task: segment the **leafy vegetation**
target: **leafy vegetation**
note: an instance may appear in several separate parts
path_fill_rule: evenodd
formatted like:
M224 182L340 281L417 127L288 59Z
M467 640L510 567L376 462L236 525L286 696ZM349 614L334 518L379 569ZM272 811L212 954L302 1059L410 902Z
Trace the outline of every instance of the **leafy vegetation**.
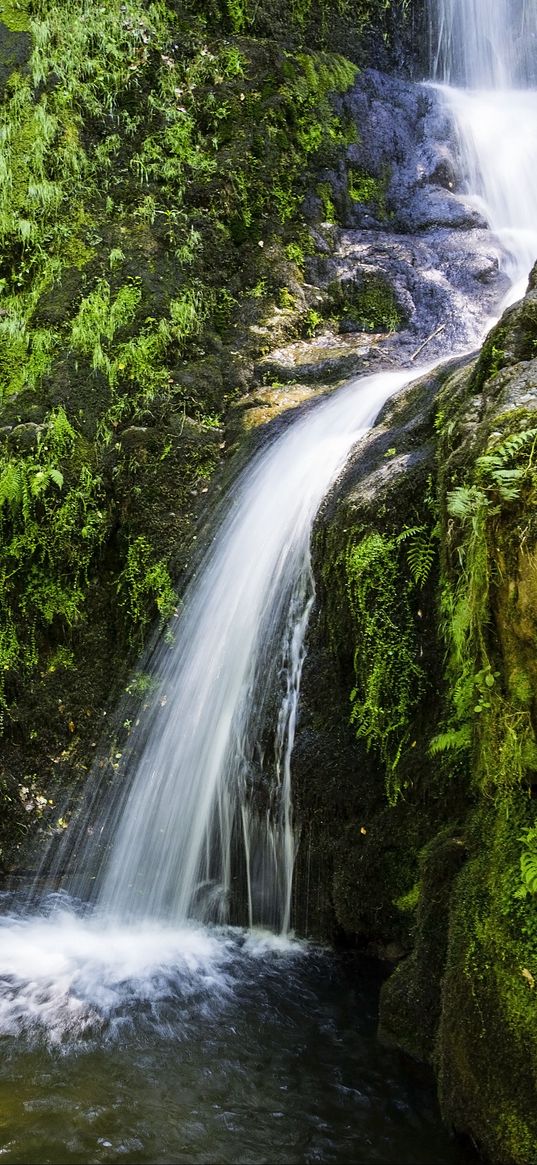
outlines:
M475 460L472 481L449 490L446 502L447 547L448 553L442 591L443 631L449 651L449 679L452 696L452 716L448 731L440 733L432 742L431 751L435 753L467 748L474 744L479 748L479 775L484 787L499 790L501 796L524 780L528 769L537 763L537 754L531 718L527 707L513 707L509 696L502 689L494 655L494 642L489 633L491 593L495 583L494 550L498 523L521 498L535 490L534 460L537 430L528 428L501 438L494 437L485 452Z
M0 567L4 601L0 618L0 703L10 777L4 791L7 836L21 807L17 782L26 781L26 768L68 773L91 746L93 710L142 644L152 620L168 618L176 606L172 581L186 567L197 514L225 447L221 426L229 399L244 390L238 350L256 356L261 342L252 328L275 303L297 317L296 297L287 287L287 271L300 278L312 243L300 209L313 172L336 162L352 133L335 113L331 94L352 84L357 65L330 50L331 28L320 35L317 14L308 6L275 1L285 31L281 41L255 38L267 13L250 3L166 4L160 0L108 0L96 7L87 0L4 0L0 16L21 44L0 105L0 519L3 550ZM96 649L99 628L106 650ZM311 26L313 49L304 40Z
M347 596L354 626L354 666L356 685L351 692L351 721L355 727L357 737L364 740L368 749L373 749L385 766L387 796L391 805L396 802L402 791L397 772L402 753L409 740L412 718L423 692L424 674L419 664L414 620L409 599L412 589L426 581L435 554L430 539L426 540L424 527L404 530L399 537L388 537L379 533L371 533L349 547L344 556ZM406 541L411 575L404 569L400 549Z

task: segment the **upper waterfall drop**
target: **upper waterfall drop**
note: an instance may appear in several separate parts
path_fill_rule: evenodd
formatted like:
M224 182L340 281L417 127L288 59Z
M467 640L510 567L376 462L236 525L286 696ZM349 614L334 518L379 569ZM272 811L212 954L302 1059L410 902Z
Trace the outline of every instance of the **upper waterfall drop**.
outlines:
M450 85L481 89L506 89L531 87L537 81L537 5L531 0L432 0L432 72L436 79Z
M462 163L466 175L468 193L504 248L502 267L512 286L500 309L519 299L525 293L529 271L537 257L537 96L537 5L532 0L431 0L432 72L434 80L440 84L457 129Z

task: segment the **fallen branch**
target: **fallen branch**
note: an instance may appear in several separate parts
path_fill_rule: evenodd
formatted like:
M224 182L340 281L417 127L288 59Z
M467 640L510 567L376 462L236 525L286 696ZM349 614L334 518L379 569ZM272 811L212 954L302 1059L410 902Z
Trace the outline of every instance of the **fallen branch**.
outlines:
M445 330L446 324L444 323L437 328L431 335L427 337L410 358L410 362L413 362L428 344L435 338Z

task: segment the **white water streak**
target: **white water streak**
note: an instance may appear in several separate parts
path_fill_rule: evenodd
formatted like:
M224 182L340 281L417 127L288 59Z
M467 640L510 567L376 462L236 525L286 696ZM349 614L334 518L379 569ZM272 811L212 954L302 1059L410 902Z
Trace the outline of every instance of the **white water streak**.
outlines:
M511 283L511 290L502 305L502 309L524 295L528 273L537 257L537 91L530 87L537 74L537 3L533 0L433 0L437 37L434 53L434 70L438 79L448 83L442 90L456 122L468 190L504 248L503 267ZM451 87L459 81L465 85L464 89Z
M124 918L213 918L218 900L224 917L229 890L231 837L245 783L244 768L254 755L274 677L274 662L283 640L287 672L276 751L280 801L270 818L266 835L278 873L274 885L260 894L277 896L256 909L254 878L249 885L251 921L269 922L277 929L288 927L295 844L290 803L290 758L293 745L304 638L311 606L309 547L312 524L321 501L360 435L369 427L385 400L419 373L415 370L358 379L308 412L254 458L234 488L232 504L185 599L176 645L161 661L162 679L155 707L153 728L139 755L127 802L120 802L112 821L113 849L97 900L101 911ZM253 842L249 808L242 818Z
M467 88L506 90L517 87L526 88L535 82L537 59L537 7L534 0L430 0L433 23L433 75L450 85L461 85Z

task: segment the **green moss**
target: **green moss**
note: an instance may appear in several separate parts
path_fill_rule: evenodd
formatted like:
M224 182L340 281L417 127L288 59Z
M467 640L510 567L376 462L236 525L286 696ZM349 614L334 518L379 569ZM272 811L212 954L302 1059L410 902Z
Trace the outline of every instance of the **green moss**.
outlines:
M467 856L464 841L447 826L420 852L420 880L408 895L396 903L399 910L415 909L414 948L410 956L399 965L382 989L380 1005L380 1034L384 1042L398 1045L417 1058L430 1061L433 1056L441 1009L441 994L448 944L446 921L453 884Z
M156 562L153 550L146 537L140 536L129 545L124 569L119 576L117 584L120 601L128 607L130 619L138 638L143 638L143 631L157 609L161 622L168 622L175 609L177 599L166 564L161 560Z
M535 986L537 979L537 919L534 906L516 898L520 881L518 832L531 813L528 799L520 796L512 801L509 814L483 808L473 820L474 840L487 836L488 844L460 875L453 901L449 933L448 958L437 1054L441 1100L445 1116L458 1127L472 1127L473 1135L492 1159L520 1164L537 1159L537 1122L534 1099L537 1082L537 1009L535 1005Z
M525 783L535 750L535 737L529 708L530 692L521 667L498 668L498 646L490 628L490 617L501 560L505 561L503 530L509 533L513 513L535 493L533 462L537 432L535 428L508 433L494 431L481 455L475 458L463 481L448 492L443 516L446 552L443 561L442 598L443 631L449 651L448 672L452 704L448 731L441 734L431 746L435 753L473 746L475 753L474 774L483 789L494 790L500 799L509 794L518 783ZM440 458L445 465L449 450L457 431L448 426L441 431Z
M370 205L380 220L385 220L388 216L386 201L387 190L391 176L387 170L381 177L376 177L362 170L350 168L348 172L348 193L351 200L361 204Z
M29 6L29 0L0 0L0 22L4 23L12 32L25 32L30 29Z
M371 277L358 287L348 306L342 310L342 314L353 322L362 330L369 332L392 332L401 327L404 317L398 304L392 287L380 278Z

